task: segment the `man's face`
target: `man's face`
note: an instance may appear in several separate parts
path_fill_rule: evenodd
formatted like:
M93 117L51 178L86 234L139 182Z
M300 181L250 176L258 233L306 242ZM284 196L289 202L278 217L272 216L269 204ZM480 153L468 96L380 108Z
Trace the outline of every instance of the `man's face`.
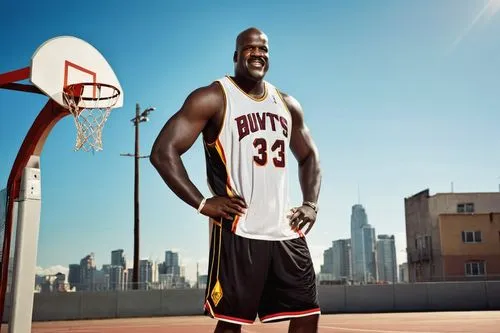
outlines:
M237 74L241 75L251 80L258 81L263 79L269 68L269 63L268 42L267 37L265 34L258 32L249 32L241 38L235 55L236 69Z

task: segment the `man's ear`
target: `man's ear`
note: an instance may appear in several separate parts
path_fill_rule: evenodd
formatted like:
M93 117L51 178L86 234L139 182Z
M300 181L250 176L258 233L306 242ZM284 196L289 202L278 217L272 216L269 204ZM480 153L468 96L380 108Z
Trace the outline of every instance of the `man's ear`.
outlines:
M233 55L233 62L236 63L237 61L237 51L235 51Z

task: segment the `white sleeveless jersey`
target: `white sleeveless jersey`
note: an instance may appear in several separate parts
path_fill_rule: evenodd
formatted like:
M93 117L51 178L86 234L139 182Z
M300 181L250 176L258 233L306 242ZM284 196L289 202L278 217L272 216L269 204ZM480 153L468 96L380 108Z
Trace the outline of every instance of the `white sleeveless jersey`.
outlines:
M246 213L240 217L236 216L232 221L225 220L221 222L236 234L243 237L267 240L283 240L299 237L298 233L291 230L287 216L291 208L289 201L288 165L291 161L289 147L292 124L292 119L281 95L275 87L265 81L265 93L261 99L253 98L240 89L228 75L216 81L222 85L225 97L225 112L222 126L216 142L204 144L207 166L208 183L213 194L225 196L238 196L244 199L248 207Z

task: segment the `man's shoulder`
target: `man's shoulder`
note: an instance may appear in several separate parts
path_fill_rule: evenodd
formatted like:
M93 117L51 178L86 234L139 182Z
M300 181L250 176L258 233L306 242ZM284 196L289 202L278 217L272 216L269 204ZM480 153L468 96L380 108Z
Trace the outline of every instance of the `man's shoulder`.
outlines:
M211 105L218 104L224 101L224 94L220 83L216 80L207 85L199 87L194 90L189 94L188 99L193 102L205 104L209 104Z
M197 88L193 91L193 93L200 94L206 94L210 95L213 94L217 95L222 93L221 81L222 80L218 79L211 82L211 83L204 86L201 86Z
M278 92L282 97L288 109L293 112L293 111L302 110L301 106L297 99L291 95L277 88L276 89Z

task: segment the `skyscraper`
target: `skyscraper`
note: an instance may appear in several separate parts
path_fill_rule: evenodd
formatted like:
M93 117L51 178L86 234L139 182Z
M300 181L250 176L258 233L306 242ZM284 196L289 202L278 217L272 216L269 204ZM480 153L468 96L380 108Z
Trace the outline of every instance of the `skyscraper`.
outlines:
M177 252L174 252L169 250L165 252L165 264L167 267L170 266L179 266L179 257Z
M376 246L375 229L371 225L367 224L362 227L363 241L363 247L365 266L365 275L364 282L370 283L369 282L373 283L377 281L377 269Z
M351 248L352 276L354 281L361 282L365 282L366 267L365 260L364 242L363 231L362 227L368 224L367 216L363 206L359 204L352 205L351 220Z
M170 250L165 252L165 273L168 274L172 275L175 279L180 277L181 276L180 271L179 258L179 254Z
M125 288L125 276L123 267L118 265L112 265L109 270L110 289L113 290L124 290Z
M147 290L149 285L153 282L153 262L150 260L140 260L139 265L139 279L140 285L138 289L143 289Z
M334 280L349 280L352 278L351 261L351 243L350 239L341 239L332 242L332 258L333 262L332 267L332 274Z
M125 287L126 285L125 289L130 290L134 289L133 288L133 268L129 268L125 270Z
M94 290L95 284L95 275L96 267L94 253L92 253L81 259L80 264L80 289L77 288L77 290L82 290L89 291Z
M396 255L395 240L394 235L380 235L376 238L378 238L376 247L377 249L377 261L378 281L384 281L393 283L397 283L397 270Z
M333 249L329 248L324 251L323 256L323 264L320 269L320 273L325 274L332 274L334 269L334 264ZM333 278L334 277L330 278L333 279Z
M118 249L111 252L111 266L120 266L124 269L122 270L126 269L126 260L124 254L123 255L124 251L123 249Z
M69 267L68 282L72 290L75 287L79 289L79 286L81 282L80 264L70 264Z

